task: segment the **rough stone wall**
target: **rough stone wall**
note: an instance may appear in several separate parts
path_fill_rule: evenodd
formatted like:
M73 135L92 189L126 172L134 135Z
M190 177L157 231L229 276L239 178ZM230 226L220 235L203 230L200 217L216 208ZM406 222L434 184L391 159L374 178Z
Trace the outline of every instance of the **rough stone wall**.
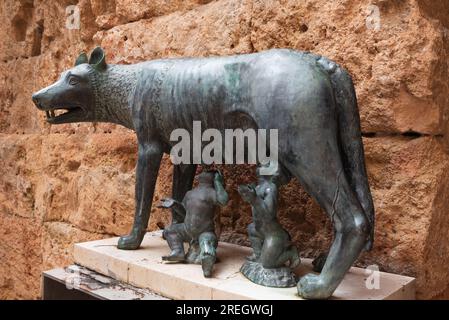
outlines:
M125 234L132 223L136 145L134 134L123 128L107 124L75 124L50 127L31 102L30 95L34 91L53 82L63 70L71 66L81 50L89 51L98 43L106 49L108 63L128 63L162 57L222 55L253 52L276 47L287 47L325 55L344 65L354 77L360 108L369 176L376 207L376 241L373 251L362 255L357 265L378 264L382 270L418 277L418 298L449 298L449 154L449 91L448 87L449 27L449 1L411 0L306 0L302 1L234 0L112 0L5 0L0 3L0 127L0 298L38 298L40 294L40 271L71 263L72 243ZM314 257L330 244L331 224L317 204L294 181L282 188L280 199L280 221L290 231L304 256ZM250 218L249 209L238 197L234 187L254 179L252 167L224 168L231 199L229 206L222 213L223 239L246 244L245 230ZM154 201L171 192L171 170L169 160L165 158ZM66 7L75 4L80 11L80 29L66 29ZM154 208L149 229L156 229L169 221L165 214ZM373 25L370 4L379 7L380 27Z

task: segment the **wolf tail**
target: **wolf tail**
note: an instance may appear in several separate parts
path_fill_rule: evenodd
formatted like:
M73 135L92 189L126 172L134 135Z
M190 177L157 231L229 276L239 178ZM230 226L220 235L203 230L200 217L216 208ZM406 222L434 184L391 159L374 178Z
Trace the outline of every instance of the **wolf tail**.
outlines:
M333 62L321 56L317 61L328 74L333 87L337 105L340 145L342 153L342 157L345 173L370 223L370 237L365 248L368 251L372 249L374 237L374 231L375 217L373 201L369 186L365 163L364 149L361 134L360 119L355 91L352 79L348 72L334 62Z

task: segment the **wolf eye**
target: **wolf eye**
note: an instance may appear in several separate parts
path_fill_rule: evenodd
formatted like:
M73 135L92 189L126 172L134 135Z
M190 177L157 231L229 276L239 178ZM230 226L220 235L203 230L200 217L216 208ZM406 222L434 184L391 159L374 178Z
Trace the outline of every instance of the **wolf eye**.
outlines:
M69 84L71 85L75 85L79 83L78 79L74 77L70 77L69 80Z

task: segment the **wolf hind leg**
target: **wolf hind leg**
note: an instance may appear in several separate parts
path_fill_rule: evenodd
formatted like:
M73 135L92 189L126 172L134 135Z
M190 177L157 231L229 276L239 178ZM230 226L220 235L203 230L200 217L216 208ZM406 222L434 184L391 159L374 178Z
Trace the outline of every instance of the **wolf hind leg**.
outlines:
M300 157L290 157L290 161L286 165L292 174L296 176L309 194L316 199L319 204L327 213L334 223L335 231L335 236L325 263L320 275L308 274L300 279L298 286L298 294L305 298L318 299L328 299L338 286L349 269L361 252L369 236L369 221L357 197L348 182L342 166L337 145L331 141L325 145L334 147L321 149L315 145L307 149L309 153L305 160ZM321 161L325 157L328 161Z
M321 189L316 186L311 193L316 197L318 201L326 210L335 224L335 236L325 263L319 276L308 274L301 279L298 284L298 293L305 298L325 299L330 297L342 280L346 273L357 258L364 247L369 234L369 222L362 207L348 183L344 177L335 178L335 185L331 188L325 188L329 191L334 190L326 196L321 196L316 192Z
M193 164L177 164L179 165L174 165L173 170L172 196L172 197L181 203L187 191L189 191L192 187L196 171L197 165ZM179 213L172 209L172 224L180 223L184 222L185 217L179 214Z

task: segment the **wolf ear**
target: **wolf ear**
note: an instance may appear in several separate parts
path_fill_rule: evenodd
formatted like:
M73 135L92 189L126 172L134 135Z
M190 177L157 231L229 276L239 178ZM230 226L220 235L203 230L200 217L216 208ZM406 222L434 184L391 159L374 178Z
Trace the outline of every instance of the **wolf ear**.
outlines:
M86 63L88 62L88 58L86 54L87 53L82 52L78 57L75 62L75 66L77 66L81 64Z
M89 65L90 63L96 70L101 71L105 70L107 66L105 59L105 55L103 49L100 47L96 47L91 54L89 61Z

